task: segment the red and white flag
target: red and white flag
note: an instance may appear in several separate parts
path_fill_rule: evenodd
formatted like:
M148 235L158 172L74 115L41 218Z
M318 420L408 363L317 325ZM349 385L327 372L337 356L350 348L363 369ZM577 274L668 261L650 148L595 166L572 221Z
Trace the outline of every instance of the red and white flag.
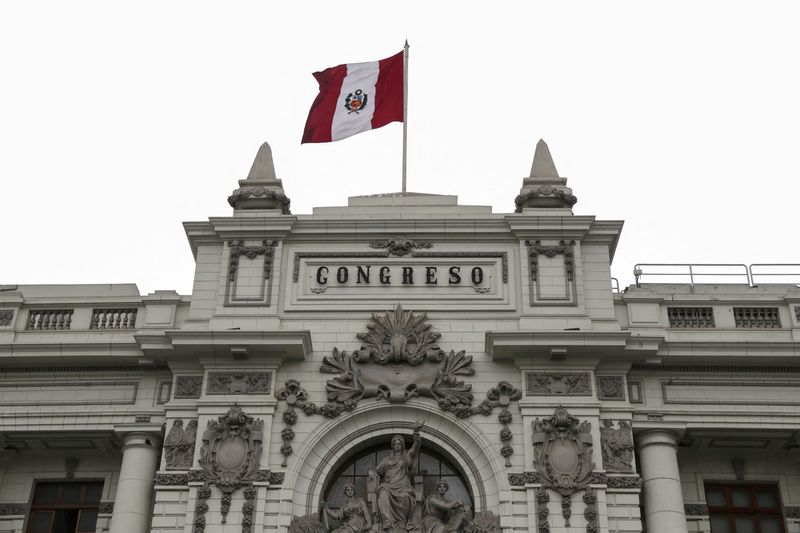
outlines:
M403 122L404 118L403 108L404 54L401 52L388 58L372 62L345 64L329 68L313 74L319 84L320 92L311 107L301 143L316 143L337 141L365 131L379 128L393 122Z

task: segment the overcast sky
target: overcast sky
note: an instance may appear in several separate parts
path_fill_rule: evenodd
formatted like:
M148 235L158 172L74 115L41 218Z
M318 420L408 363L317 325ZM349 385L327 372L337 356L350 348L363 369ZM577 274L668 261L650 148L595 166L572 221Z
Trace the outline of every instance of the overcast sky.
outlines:
M268 140L294 214L310 213L313 206L346 204L348 196L397 191L400 187L402 125L394 124L335 143L300 146L305 117L318 89L311 72L342 63L378 60L400 51L406 37L410 41L408 190L457 195L461 204L491 205L495 212L511 212L540 136L548 142L558 169L578 198L574 213L626 221L612 270L625 286L636 262L800 263L798 197L800 174L800 4L791 1L549 2L188 2L36 1L0 3L0 283L89 283L136 282L143 293L167 288L190 294L194 263L180 222L232 214L226 198L247 173L260 143Z

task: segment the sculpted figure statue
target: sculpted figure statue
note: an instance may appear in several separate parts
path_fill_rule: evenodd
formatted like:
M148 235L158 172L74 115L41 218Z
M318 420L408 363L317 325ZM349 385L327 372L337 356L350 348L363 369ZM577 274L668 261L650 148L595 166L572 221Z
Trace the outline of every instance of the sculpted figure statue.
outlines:
M340 509L336 511L323 507L322 512L323 523L326 530L330 530L328 519L333 518L341 522L341 526L337 528L331 533L363 533L371 529L372 525L369 511L364 500L360 498L354 498L355 490L353 484L348 484L343 487L346 499Z
M422 533L450 533L461 532L469 522L469 511L462 501L448 501L445 496L449 487L447 481L443 479L437 484L436 493L426 498L423 511L424 515L422 521Z
M416 502L415 493L411 483L411 477L420 447L420 429L423 425L423 421L417 421L414 427L412 447L405 451L405 442L402 435L394 435L391 440L391 454L379 463L375 469L368 473L368 491L374 495L374 504L380 522L379 526L385 531L405 531L412 520Z

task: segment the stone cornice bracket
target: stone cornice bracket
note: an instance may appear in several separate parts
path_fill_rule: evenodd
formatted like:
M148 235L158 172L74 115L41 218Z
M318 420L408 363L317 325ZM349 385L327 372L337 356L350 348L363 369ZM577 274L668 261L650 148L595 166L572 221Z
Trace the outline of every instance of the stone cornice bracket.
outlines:
M235 212L245 210L269 210L278 211L284 215L290 215L290 200L284 193L281 180L276 178L271 149L266 141L260 147L248 176L246 180L239 180L239 186L228 198L228 203L233 207Z
M572 214L571 209L577 201L570 188L566 186L567 179L559 176L547 145L541 138L537 143L530 176L524 179L520 193L515 200L515 212L520 213L527 209L559 210L559 215Z

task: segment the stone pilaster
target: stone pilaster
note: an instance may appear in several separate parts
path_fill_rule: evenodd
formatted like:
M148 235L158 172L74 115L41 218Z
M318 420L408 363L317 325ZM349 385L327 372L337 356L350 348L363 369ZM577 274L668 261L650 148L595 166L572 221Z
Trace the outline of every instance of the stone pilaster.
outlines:
M677 458L677 443L680 437L679 433L668 429L649 429L636 434L636 443L639 454L641 473L643 481L644 508L648 533L688 533Z

